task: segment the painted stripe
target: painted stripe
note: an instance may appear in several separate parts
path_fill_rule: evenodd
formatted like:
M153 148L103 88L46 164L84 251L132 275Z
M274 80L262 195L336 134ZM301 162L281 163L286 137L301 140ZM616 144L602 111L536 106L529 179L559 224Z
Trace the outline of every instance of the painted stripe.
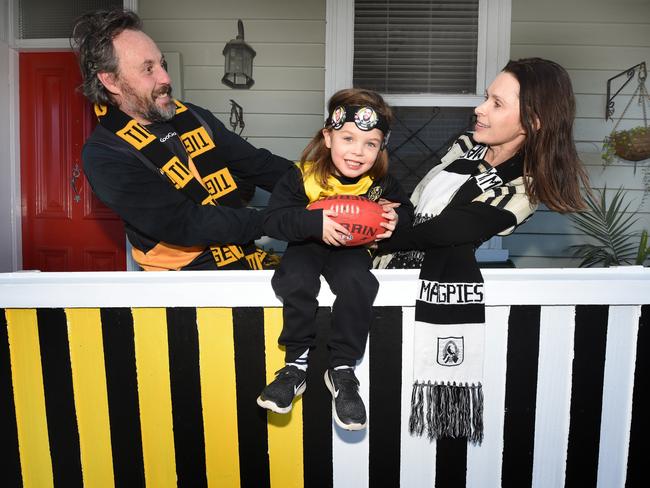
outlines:
M173 427L176 468L179 486L207 487L205 455L205 444L203 431L198 336L195 308L167 308L167 333L169 349L169 368L172 405Z
M0 429L3 433L4 456L2 462L3 482L8 486L22 486L22 476L20 470L20 458L16 415L11 378L11 360L9 347L8 328L4 310L0 310Z
M402 358L400 345L402 341L402 313L400 307L374 307L374 317L369 338L369 348L371 355L369 374L369 382L372 386L369 397L369 403L372 407L369 418L369 468L368 479L369 486L400 486L400 429L401 407L401 376Z
M257 405L256 399L265 385L264 340L264 326L262 309L257 307L233 309L236 380L237 387L238 435L241 486L261 488L270 487L268 449L267 422L266 411Z
M330 331L330 324L331 316L329 308L321 307L318 311L315 319L317 331L315 347L309 351L309 366L307 372L307 389L302 399L303 417L303 434L304 486L318 488L331 488L333 485L332 440L331 396L324 384L323 376L328 364L328 357L327 344Z
M8 337L11 357L11 369L22 475L24 488L49 488L54 486L54 482L48 435L43 380L41 364L36 309L6 309Z
M466 486L472 488L495 487L501 486L505 398L507 358L508 319L510 311L510 307L486 307L486 321L484 371L483 389L484 393L484 425L485 429L484 438L481 446L468 445L467 454L467 467Z
M411 405L411 396L413 381L413 359L414 337L414 307L403 307L402 312L402 360L401 373L402 377L401 402L401 437L400 441L401 449L400 457L401 459L400 486L417 488L434 487L435 479L436 442L429 442L425 434L423 437L411 436L409 432L409 421Z
M84 486L103 487L109 488L114 486L108 403L103 350L101 321L99 309L65 309L68 326L68 335L72 373L75 405L76 409Z
M609 314L603 389L603 401L601 419L600 444L598 467L598 487L605 488L625 485L630 430L636 345L640 313L640 306L611 306L609 308Z
M608 313L608 306L576 306L575 344L573 369L569 435L567 457L567 465L565 486L596 486L597 480L599 441L601 421L601 413Z
M505 402L504 431L504 444L502 474L502 486L507 487L519 487L530 486L532 481L536 398L540 330L540 306L513 306L510 310L508 326L508 341Z
M301 488L304 484L303 471L303 448L302 444L303 432L302 399L295 400L292 409L288 414L282 415L267 411L270 478L271 487ZM275 372L284 366L284 349L279 346L277 341L282 329L282 308L265 308L264 313L265 335L265 351L266 383L270 383L275 377Z
M541 308L540 326L539 367L537 389L537 403L535 419L535 440L533 462L533 487L540 488L564 486L569 425L569 416L571 397L571 375L574 344L575 322L575 307L564 306L550 307L545 306Z
M626 483L626 488L644 486L647 482L647 441L650 437L650 422L647 415L650 410L650 396L648 392L648 371L650 371L650 305L643 305L639 324L636 353L636 364L634 376L634 392L633 396L631 428Z
M115 486L145 486L141 426L140 421L135 352L133 318L129 308L108 308L100 310L102 326L102 335L110 424L110 429Z
M166 313L164 308L132 308L134 334L141 428L145 478L147 487L165 488L177 486L173 431L172 410L169 370Z
M341 428L333 421L332 440L333 486L337 488L346 488L350 487L361 488L368 488L369 452L369 432L371 428L369 424L367 428L359 431L348 431ZM373 352L366 348L365 355L356 367L355 374L360 382L359 393L364 402L367 415L371 415L371 406L368 401L369 397L369 365ZM331 395L329 401L331 406Z
M454 486L462 487L466 485L467 457L467 442L466 438L443 438L436 441L437 447L435 488L444 488Z
M38 329L45 398L47 421L54 482L56 486L75 487L83 485L80 455L79 437L76 416L68 340L66 317L63 309L37 309Z
M201 383L207 479L209 487L238 487L240 478L237 424L238 415L235 382L235 370L232 310L225 308L198 308L197 313Z

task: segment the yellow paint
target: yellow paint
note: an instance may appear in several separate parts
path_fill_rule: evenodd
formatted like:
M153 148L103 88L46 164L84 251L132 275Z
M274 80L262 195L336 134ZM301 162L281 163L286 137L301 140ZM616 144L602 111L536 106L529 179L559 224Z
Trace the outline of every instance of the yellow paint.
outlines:
M11 367L21 467L24 488L46 488L53 487L53 479L52 464L50 455L43 382L38 333L36 309L6 309L6 315L11 361Z
M302 401L300 398L294 402L291 412L283 415L268 412L268 434L270 479L272 488L286 488L303 487L304 483L303 462L303 434ZM267 384L275 378L275 372L284 366L284 350L276 343L282 328L282 308L265 308L264 313L265 329L265 351Z
M79 436L84 487L113 488L114 484L110 427L101 320L99 309L66 309L67 322L75 404Z
M140 419L141 423L145 479L147 487L164 488L177 486L174 446L167 333L166 312L164 308L133 308L136 362L139 396Z
M228 488L240 486L240 474L237 417L237 409L232 308L197 308L197 316L199 343L201 390L205 441L207 481L210 487Z

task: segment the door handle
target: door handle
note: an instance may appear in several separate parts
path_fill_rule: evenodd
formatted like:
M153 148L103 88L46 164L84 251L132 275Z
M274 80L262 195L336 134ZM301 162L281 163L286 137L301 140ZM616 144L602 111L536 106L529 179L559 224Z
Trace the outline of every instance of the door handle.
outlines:
M70 182L72 189L74 193L74 199L75 203L79 203L81 199L79 191L76 186L77 179L81 176L81 170L78 163L76 163L72 170L72 176Z

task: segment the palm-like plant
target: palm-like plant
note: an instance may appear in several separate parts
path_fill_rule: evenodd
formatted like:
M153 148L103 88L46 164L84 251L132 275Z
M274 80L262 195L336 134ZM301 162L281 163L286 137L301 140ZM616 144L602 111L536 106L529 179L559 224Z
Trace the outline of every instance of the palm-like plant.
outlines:
M575 228L595 240L596 244L585 244L569 246L573 251L573 257L582 258L579 267L589 267L597 265L610 266L629 264L643 264L647 258L650 251L647 246L647 232L643 231L640 244L635 244L632 239L639 234L627 232L638 219L636 210L627 214L630 203L624 204L625 191L620 187L608 205L605 188L597 197L587 194L585 199L589 210L570 215Z

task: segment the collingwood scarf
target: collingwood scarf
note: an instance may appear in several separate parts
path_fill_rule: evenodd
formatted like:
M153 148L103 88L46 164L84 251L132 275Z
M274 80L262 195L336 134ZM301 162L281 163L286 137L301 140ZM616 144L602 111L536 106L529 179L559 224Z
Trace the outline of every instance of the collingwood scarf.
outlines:
M125 142L141 156L155 165L163 175L167 176L173 186L195 202L202 205L222 205L234 208L243 207L236 184L226 165L214 155L215 144L206 129L188 107L175 99L176 113L170 123L177 131L188 156L188 161L192 162L201 179L197 181L188 165L183 162L153 134L142 125L114 106L95 105L94 109L100 124ZM264 269L262 264L266 253L254 247L254 242L244 246L234 245L211 245L210 249L217 267L224 267L237 261L252 269Z
M485 306L482 275L476 261L474 243L434 248L424 251L406 251L383 257L378 263L378 267L392 268L415 267L421 269L415 307L414 352L414 382L411 402L410 433L423 436L425 428L430 439L466 437L473 444L481 444L483 437L483 371ZM447 208L479 201L511 212L516 216L517 225L526 220L536 209L530 204L524 188L522 159L519 155L494 168L484 161L488 146L475 144L467 134L459 138L439 164L429 172L414 191L411 199L416 206L415 225L434 218ZM501 232L505 234L512 232L514 227Z

